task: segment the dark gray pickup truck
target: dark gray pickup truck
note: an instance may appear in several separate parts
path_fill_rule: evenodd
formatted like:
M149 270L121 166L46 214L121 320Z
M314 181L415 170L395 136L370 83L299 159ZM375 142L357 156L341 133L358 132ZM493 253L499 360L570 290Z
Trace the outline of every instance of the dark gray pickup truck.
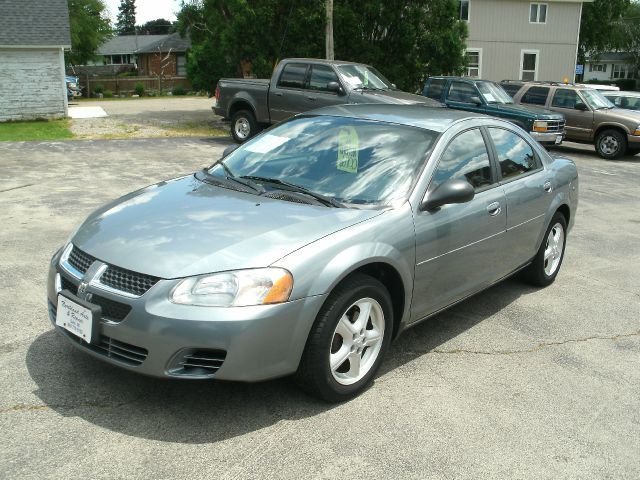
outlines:
M410 94L399 90L373 67L357 63L299 58L282 60L276 67L271 79L220 79L216 88L213 109L216 114L231 120L231 132L234 139L240 144L257 133L265 126L282 121L296 114L326 106L340 104L378 103L397 104L424 104L430 106L444 106L440 103L423 96Z

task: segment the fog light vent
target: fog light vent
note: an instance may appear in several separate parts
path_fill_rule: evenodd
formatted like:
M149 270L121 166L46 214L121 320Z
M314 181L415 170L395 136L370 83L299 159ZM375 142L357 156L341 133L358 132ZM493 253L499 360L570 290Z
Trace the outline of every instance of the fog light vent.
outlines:
M220 350L198 349L182 350L174 359L171 366L168 370L168 374L177 376L200 377L200 378L213 376L219 369L222 365L226 357L226 352Z

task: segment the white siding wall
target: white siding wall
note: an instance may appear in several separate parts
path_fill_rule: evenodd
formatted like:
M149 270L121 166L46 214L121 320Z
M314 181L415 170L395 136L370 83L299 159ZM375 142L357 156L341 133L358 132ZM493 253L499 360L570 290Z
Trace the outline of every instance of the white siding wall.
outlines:
M58 118L66 116L67 108L66 90L64 76L64 62L62 49L10 49L0 48L0 121L15 120L23 120L39 118Z
M483 48L482 76L487 79L498 81L504 79L518 79L520 74L521 50L539 50L537 79L561 81L566 77L573 82L581 7L581 3L565 3L553 1L541 2L547 4L547 16L545 24L529 23L530 1L524 0L470 0L469 37L467 41L467 49Z

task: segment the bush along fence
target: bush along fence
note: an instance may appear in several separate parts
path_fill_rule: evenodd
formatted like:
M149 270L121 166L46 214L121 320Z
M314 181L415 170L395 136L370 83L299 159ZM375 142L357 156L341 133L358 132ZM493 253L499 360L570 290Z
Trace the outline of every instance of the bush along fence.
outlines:
M101 93L109 92L114 95L122 95L139 94L139 92L143 92L148 95L161 94L177 91L184 92L191 90L191 84L187 78L175 76L171 77L162 77L152 76L148 77L134 76L99 77L91 76L81 76L80 81L83 97L91 97Z

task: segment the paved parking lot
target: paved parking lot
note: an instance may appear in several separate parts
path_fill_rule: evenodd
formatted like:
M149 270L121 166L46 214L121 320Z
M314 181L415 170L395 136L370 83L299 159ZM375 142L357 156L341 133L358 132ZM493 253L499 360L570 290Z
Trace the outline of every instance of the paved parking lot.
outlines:
M141 377L104 364L76 351L53 332L46 313L45 277L51 255L91 210L112 198L154 182L187 173L214 162L227 140L169 138L165 139L0 144L0 364L0 478L140 478L171 479L296 478L597 479L640 479L640 155L606 163L584 147L566 147L560 150L576 160L581 176L581 201L575 228L569 236L566 259L555 285L540 291L510 279L403 334L395 343L374 385L360 397L342 405L326 405L303 395L285 379L250 385L233 383L165 381Z

